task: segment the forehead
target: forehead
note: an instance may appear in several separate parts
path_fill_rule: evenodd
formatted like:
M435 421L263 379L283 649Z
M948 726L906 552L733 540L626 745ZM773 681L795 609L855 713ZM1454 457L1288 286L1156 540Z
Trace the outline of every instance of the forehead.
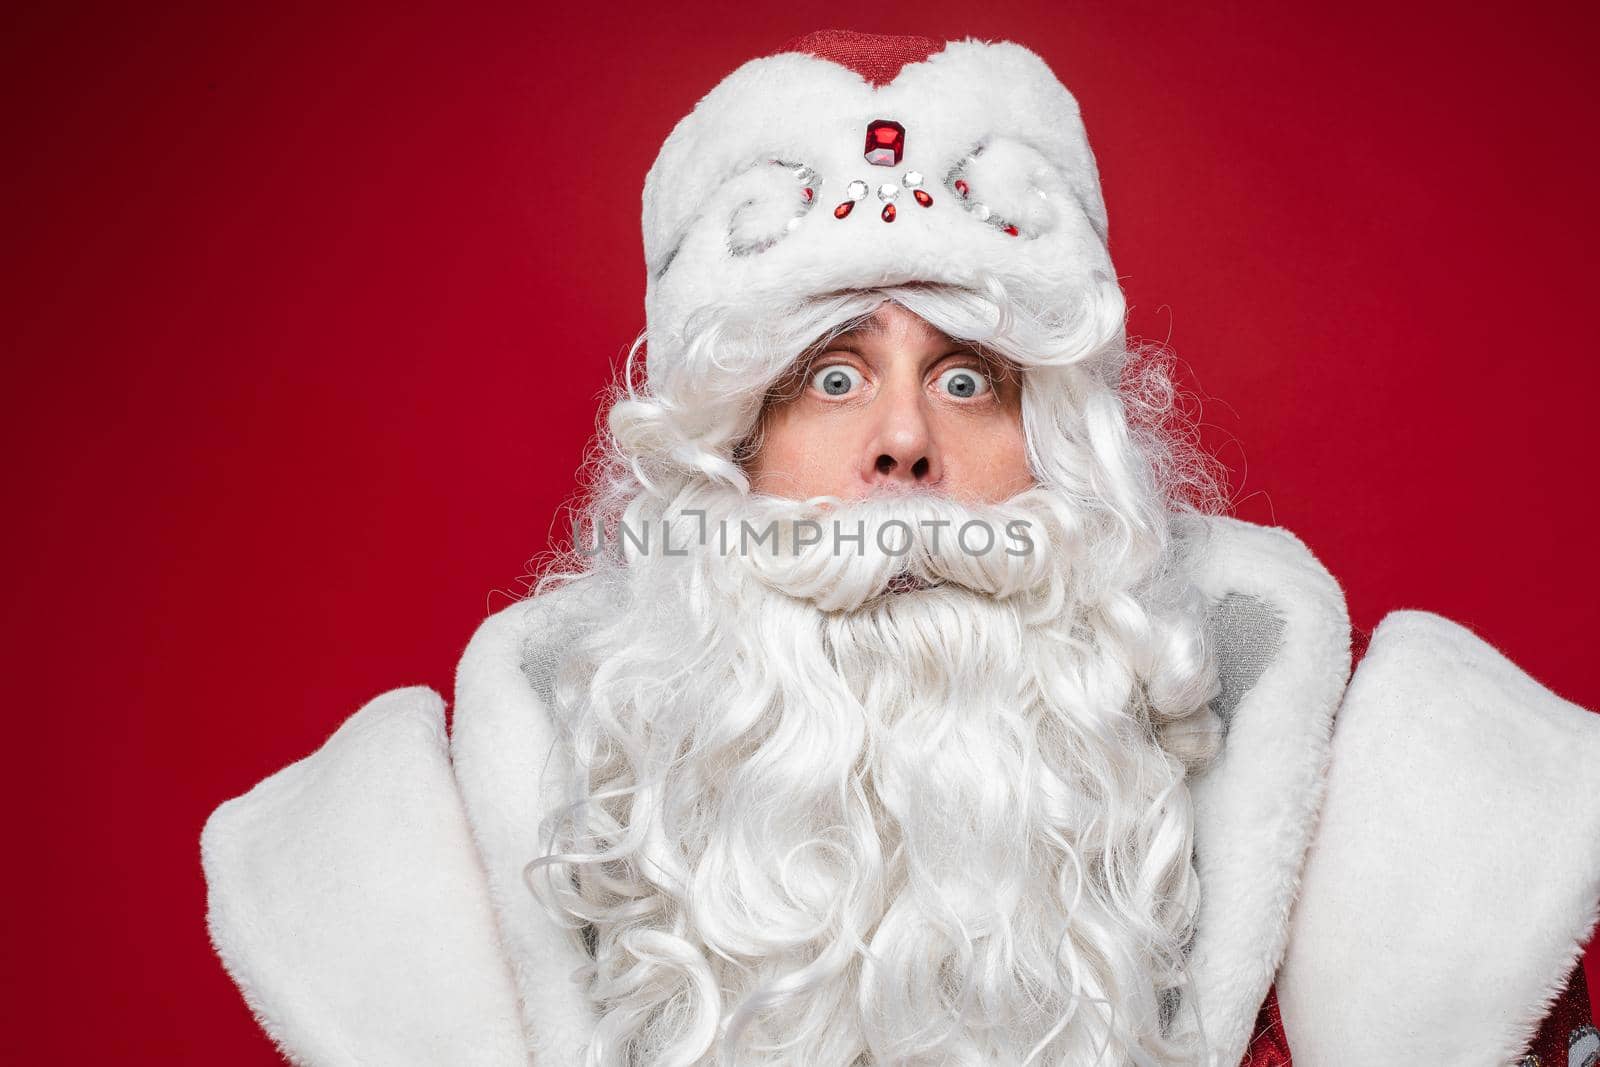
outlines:
M866 316L846 324L840 329L825 334L819 341L830 343L860 341L927 343L969 346L970 343L952 337L939 328L900 306L891 302L881 306Z

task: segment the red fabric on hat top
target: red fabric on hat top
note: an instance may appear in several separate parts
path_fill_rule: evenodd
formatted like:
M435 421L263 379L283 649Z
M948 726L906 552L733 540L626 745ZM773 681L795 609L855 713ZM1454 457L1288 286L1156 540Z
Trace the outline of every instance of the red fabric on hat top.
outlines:
M881 86L893 81L905 64L920 62L943 50L945 42L918 35L879 35L846 30L820 30L793 39L773 54L796 52L807 53L843 66L857 73L874 86Z

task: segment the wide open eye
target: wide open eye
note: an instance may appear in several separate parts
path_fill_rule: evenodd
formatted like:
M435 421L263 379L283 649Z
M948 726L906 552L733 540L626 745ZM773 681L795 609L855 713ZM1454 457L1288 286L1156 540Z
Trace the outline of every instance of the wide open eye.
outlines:
M816 371L811 378L811 386L827 396L847 396L864 382L863 376L856 368L843 364L835 364Z
M979 370L969 367L955 367L943 372L937 380L939 389L949 395L964 399L980 396L988 392L991 387L989 379Z

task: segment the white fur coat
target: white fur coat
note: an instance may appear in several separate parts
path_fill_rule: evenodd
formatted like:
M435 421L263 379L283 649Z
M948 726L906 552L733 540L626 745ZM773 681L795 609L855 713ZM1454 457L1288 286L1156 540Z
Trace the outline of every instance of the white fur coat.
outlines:
M1216 518L1197 576L1214 603L1228 730L1223 758L1195 783L1197 860L1204 900L1191 958L1214 1063L1231 1067L1242 1059L1259 1006L1274 980L1295 1067L1499 1067L1524 1051L1600 916L1600 717L1555 696L1462 626L1423 611L1397 611L1384 618L1352 679L1346 606L1338 584L1292 533ZM560 795L538 661L541 644L560 644L561 592L505 608L482 623L457 667L453 735L446 736L443 699L426 686L386 691L353 714L319 750L216 808L201 839L212 943L258 1020L292 1063L312 1065L576 1065L593 1015L571 973L584 961L534 902L521 877L543 808Z

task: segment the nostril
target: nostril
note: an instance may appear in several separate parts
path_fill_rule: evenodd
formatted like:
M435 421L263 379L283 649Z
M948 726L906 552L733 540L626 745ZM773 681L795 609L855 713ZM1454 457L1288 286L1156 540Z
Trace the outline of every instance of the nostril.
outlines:
M929 468L929 464L927 459L924 457L918 459L912 466L911 471L913 478L917 480L921 480L927 476Z
M877 472L885 474L892 472L896 465L896 460L891 456L887 454L881 454L877 459L875 465Z

